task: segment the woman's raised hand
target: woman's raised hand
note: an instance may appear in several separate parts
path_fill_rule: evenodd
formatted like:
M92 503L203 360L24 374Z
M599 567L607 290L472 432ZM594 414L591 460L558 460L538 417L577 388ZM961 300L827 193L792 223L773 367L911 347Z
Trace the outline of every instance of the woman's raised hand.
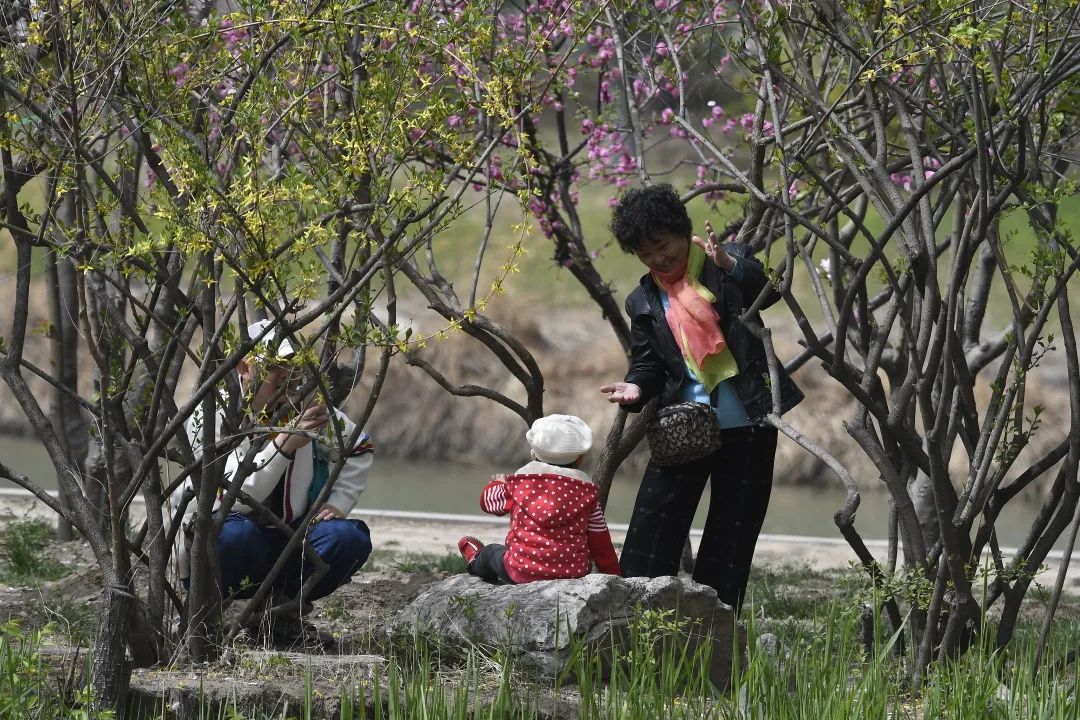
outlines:
M710 222L706 220L705 227L707 235L705 239L696 235L692 236L692 241L704 250L708 258L725 271L729 271L734 268L736 261L731 255L727 253L717 240L713 229Z
M605 385L600 388L601 392L609 394L608 402L618 403L622 405L637 403L641 398L641 388L637 385L633 383L619 382L609 384Z

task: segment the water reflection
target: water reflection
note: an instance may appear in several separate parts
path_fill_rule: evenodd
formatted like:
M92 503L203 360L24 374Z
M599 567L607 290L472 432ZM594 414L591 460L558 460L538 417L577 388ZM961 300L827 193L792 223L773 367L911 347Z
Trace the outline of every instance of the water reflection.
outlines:
M505 472L508 468L476 466L458 463L411 461L377 457L366 492L360 499L359 507L462 514L480 514L479 493L492 472ZM826 488L775 486L763 532L776 534L803 535L840 538L831 518L844 502L844 491L838 486ZM56 488L55 474L42 447L31 439L0 436L0 459L15 470L33 478L48 488ZM884 493L865 494L857 515L856 528L868 539L885 537L888 504ZM624 476L616 479L610 494L607 517L612 524L629 522L639 478ZM1002 545L1015 546L1021 542L1027 527L1038 508L1033 503L1008 509L998 526ZM709 496L707 489L694 522L694 527L703 527ZM0 487L14 487L12 482L0 480Z

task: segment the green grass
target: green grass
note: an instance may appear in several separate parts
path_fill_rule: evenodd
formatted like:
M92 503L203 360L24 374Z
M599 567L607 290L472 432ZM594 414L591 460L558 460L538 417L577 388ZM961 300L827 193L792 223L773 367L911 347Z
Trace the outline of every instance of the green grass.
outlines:
M752 585L749 592L749 603L757 617L781 620L812 620L831 602L835 600L835 592L843 577L852 572L839 570L817 571L804 563L754 568Z
M43 596L40 601L27 606L26 620L29 626L35 628L48 628L50 635L73 647L90 647L93 641L96 627L96 608L85 603L75 601L62 595L55 596Z
M87 709L90 687L74 687L67 681L58 679L44 660L40 651L43 637L51 632L50 628L26 632L16 622L10 621L0 626L0 720L113 720L113 713L90 713ZM75 677L73 672L68 678Z
M403 552L393 547L383 547L374 550L360 572L368 572L387 570L409 573L466 573L466 563L458 552L441 553L413 552Z
M385 669L370 680L341 686L341 709L332 720L424 718L526 718L560 716L557 703L568 703L582 720L627 720L665 718L736 720L847 720L851 718L913 720L929 719L1052 720L1080 717L1080 675L1068 652L1080 642L1080 626L1072 600L1068 616L1057 622L1047 665L1038 671L1034 666L1036 624L1030 622L1005 653L992 650L992 628L962 657L936 665L918 690L911 686L904 658L893 657L893 637L885 626L875 627L876 644L869 656L861 643L858 605L837 595L841 583L833 583L834 596L823 599L797 626L770 628L777 636L769 647L757 641L765 629L759 620L761 605L746 615L748 651L728 692L719 692L708 679L710 644L688 645L685 632L693 632L667 612L638 611L627 635L606 652L591 644L574 641L566 670L554 680L538 681L502 648L473 645L464 651L444 648L428 639L416 637L371 648L388 659ZM80 716L88 690L58 689L50 683L39 653L41 633L26 633L9 623L0 637L0 718L55 719ZM764 581L827 584L830 578L800 565L774 569ZM203 703L199 720L270 719L255 710ZM311 672L299 670L306 693L300 706L288 708L292 718L316 719Z
M45 520L33 518L8 521L0 535L0 581L15 585L35 585L43 581L58 579L68 574L68 568L51 557L45 552L48 541L53 537L52 526Z
M463 557L457 552L443 554L427 553L405 553L398 555L396 559L392 561L391 567L399 571L409 573L439 573L444 572L458 574L466 572L467 565Z

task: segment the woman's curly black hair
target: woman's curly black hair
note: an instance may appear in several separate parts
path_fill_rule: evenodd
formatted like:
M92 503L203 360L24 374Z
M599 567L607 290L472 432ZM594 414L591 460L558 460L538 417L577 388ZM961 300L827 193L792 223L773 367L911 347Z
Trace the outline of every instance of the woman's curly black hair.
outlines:
M621 248L628 253L634 253L646 243L655 240L657 234L667 232L688 238L692 235L692 223L684 205L670 184L661 184L647 187L631 189L623 196L613 210L610 229Z

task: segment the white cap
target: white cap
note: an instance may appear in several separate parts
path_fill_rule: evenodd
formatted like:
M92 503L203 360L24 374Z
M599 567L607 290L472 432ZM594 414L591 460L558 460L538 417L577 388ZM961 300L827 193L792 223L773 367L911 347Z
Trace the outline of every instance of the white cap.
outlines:
M287 338L281 338L280 342L276 342L276 351L275 358L286 358L295 354L295 350ZM254 339L259 337L268 326L272 324L271 319L265 319L254 322L247 327L248 336ZM275 345L275 341L277 334L277 328L272 328L262 338L261 343L265 343L269 348L273 349ZM265 356L259 358L265 360Z
M534 457L539 461L559 465L569 464L592 448L592 432L586 423L576 416L557 414L553 414L536 420L526 434L526 438L532 449Z

